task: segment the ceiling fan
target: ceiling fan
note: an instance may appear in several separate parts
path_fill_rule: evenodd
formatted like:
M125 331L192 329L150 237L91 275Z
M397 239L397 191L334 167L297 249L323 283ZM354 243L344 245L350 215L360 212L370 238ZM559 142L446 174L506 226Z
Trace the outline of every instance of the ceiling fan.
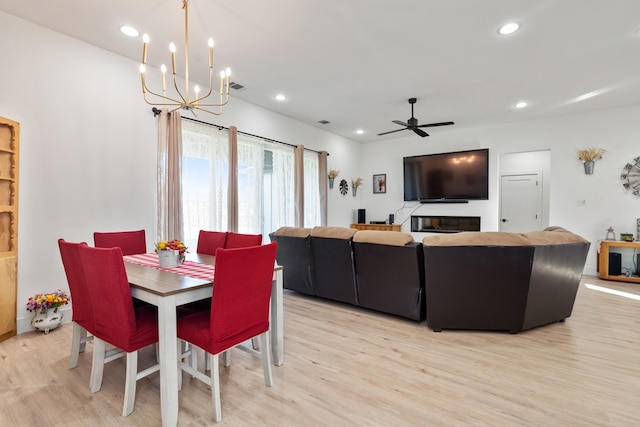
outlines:
M417 134L422 137L430 136L429 134L419 128L432 127L445 126L454 124L455 123L450 121L448 122L432 123L430 124L418 125L418 120L414 117L413 104L415 104L417 100L416 98L411 98L407 101L411 104L411 117L406 123L399 120L393 120L392 122L405 127L402 129L398 129L378 134L379 136L405 130L413 130Z

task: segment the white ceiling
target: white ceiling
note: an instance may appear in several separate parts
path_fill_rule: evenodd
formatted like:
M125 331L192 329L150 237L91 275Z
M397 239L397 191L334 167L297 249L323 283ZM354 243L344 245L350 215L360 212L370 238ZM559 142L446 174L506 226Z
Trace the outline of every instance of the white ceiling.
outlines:
M406 121L410 116L409 97L418 98L414 113L420 124L454 120L455 126L425 129L434 135L455 128L488 125L576 113L640 102L640 0L204 0L190 0L190 80L207 83L207 38L215 38L216 73L223 65L232 67L232 80L246 86L232 95L336 134L362 142L418 135L405 131L381 137L375 134L400 128L392 120ZM148 59L151 67L170 62L167 45L174 40L180 55L184 48L184 17L179 0L0 0L0 10L139 61L142 53L142 38L129 39L120 33L119 26L128 24L151 36ZM510 36L498 36L497 28L510 20L521 24L521 30ZM273 97L280 92L289 96L286 102L276 102ZM512 106L523 99L530 105L519 111ZM592 98L578 100L583 95L596 93ZM328 120L330 124L320 125L318 120ZM136 68L131 78L139 79ZM356 128L366 131L356 136Z

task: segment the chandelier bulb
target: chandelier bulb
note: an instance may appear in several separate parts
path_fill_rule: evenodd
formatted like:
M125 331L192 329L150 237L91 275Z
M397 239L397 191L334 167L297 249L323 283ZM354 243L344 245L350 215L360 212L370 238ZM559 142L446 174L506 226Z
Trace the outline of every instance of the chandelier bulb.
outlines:
M213 38L209 38L208 41L208 46L211 48L215 47L214 46L214 42Z
M150 39L148 34L146 32L143 36L143 42L145 43L149 43Z

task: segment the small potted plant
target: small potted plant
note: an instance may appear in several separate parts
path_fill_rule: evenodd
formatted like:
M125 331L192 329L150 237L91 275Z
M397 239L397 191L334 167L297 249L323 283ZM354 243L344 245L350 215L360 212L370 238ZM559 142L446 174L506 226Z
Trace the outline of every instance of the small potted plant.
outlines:
M578 159L584 162L584 166L585 174L593 174L594 167L595 161L601 159L606 150L601 148L589 147L591 148L577 150Z
M29 297L26 307L27 311L36 313L31 323L34 328L42 330L46 333L62 324L63 314L58 308L69 303L70 297L65 291L57 290L58 291L44 294L37 294L33 297Z
M174 268L181 264L185 259L185 255L188 251L184 243L177 239L171 240L164 240L155 244L155 251L159 257L159 263L162 268Z
M334 181L335 179L339 174L339 170L337 170L331 169L328 174L329 184L329 188L332 189L334 185Z

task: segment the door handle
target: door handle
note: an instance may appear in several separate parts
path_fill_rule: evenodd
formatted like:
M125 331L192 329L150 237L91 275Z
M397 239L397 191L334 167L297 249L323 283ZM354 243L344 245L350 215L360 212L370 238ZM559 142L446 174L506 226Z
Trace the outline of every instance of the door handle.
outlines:
M507 222L508 220L503 218L501 221L503 222Z

